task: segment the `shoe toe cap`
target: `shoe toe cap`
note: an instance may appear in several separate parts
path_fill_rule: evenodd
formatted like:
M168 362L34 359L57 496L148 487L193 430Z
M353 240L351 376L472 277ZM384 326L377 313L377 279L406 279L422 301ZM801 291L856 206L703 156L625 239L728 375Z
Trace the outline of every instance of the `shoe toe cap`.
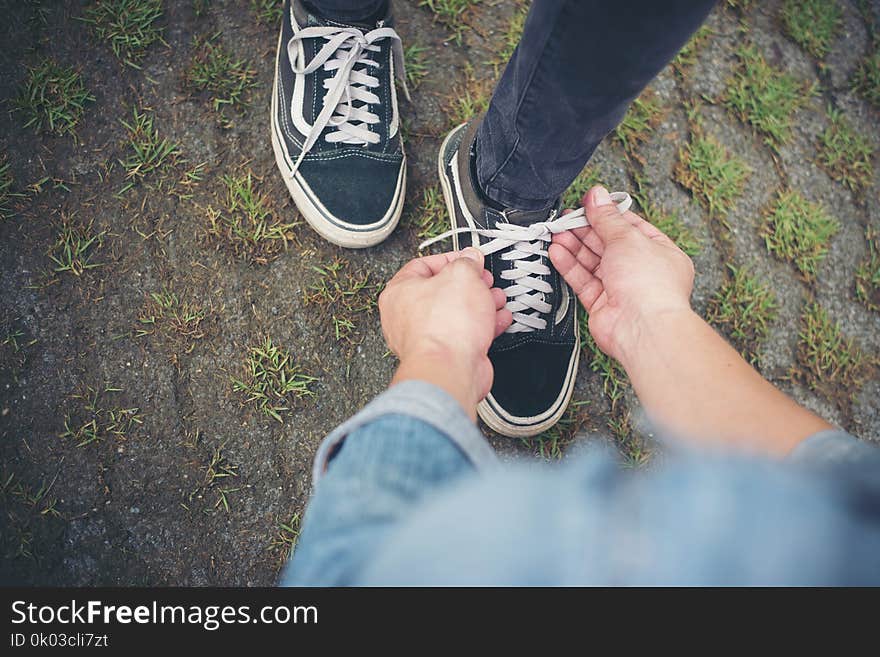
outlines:
M381 222L398 201L403 192L400 180L403 158L382 158L370 153L327 156L323 159L304 160L299 171L303 178L316 198L335 220L355 225L368 225Z
M554 408L568 386L573 373L568 373L574 346L568 345L532 342L499 353L489 354L494 368L494 381L491 393L496 405L513 417L522 418L536 417Z

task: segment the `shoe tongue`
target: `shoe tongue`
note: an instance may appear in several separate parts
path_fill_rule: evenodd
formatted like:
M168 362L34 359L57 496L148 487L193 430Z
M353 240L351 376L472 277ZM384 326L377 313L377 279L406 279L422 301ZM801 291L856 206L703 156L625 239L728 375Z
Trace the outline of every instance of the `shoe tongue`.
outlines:
M333 20L332 24L337 26L352 27L356 28L366 33L378 27L378 23L374 21L370 22L365 22L343 21ZM312 17L313 21L312 24L316 26L325 26L332 21L330 21L314 15Z
M553 209L546 209L544 210L533 211L507 210L505 213L508 222L514 224L522 226L527 226L536 223L549 220Z
M367 32L380 27L393 27L393 20L390 8L390 4L386 4L371 16L365 19L359 21L341 20L334 20L330 21L312 12L309 12L317 25L324 25L329 22L350 27L354 27L363 31Z

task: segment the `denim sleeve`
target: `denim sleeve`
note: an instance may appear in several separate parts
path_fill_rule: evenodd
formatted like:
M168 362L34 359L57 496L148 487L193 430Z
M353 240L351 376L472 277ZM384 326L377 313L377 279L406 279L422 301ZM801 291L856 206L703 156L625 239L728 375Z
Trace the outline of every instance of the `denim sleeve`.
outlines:
M313 479L315 490L304 519L303 528L295 553L281 578L281 585L302 586L343 586L351 583L360 573L364 563L374 556L390 532L431 492L475 471L494 467L497 463L494 452L457 402L443 391L425 382L409 381L393 386L323 440L316 456Z
M880 450L840 429L831 429L814 434L798 444L788 457L791 462L804 466L829 467L852 465L871 465L880 470Z

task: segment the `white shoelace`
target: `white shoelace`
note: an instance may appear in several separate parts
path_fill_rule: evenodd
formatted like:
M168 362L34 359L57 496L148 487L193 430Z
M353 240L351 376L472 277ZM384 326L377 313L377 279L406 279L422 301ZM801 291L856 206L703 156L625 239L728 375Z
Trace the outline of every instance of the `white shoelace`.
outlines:
M589 225L583 207L573 212L526 226L508 223L497 223L495 229L473 229L469 227L456 228L421 243L418 250L457 234L474 233L492 240L478 247L485 257L508 248L501 256L502 260L514 262L512 267L500 273L502 279L515 282L505 289L508 300L506 306L513 315L513 322L506 332L510 333L529 332L546 328L547 320L541 316L550 313L552 306L546 300L546 295L553 292L552 286L541 277L551 275L551 269L545 262L548 257L547 245L552 239L552 235ZM633 202L627 192L614 192L609 195L620 212L625 213Z
M366 33L354 27L317 26L302 29L290 39L287 46L293 73L308 75L323 66L325 71L336 71L335 76L324 80L323 87L326 92L322 109L316 118L293 168L292 175L296 172L305 156L312 148L325 128L330 125L335 129L324 136L327 142L365 145L379 143L380 135L369 127L380 122L380 117L367 107L381 103L380 97L369 90L379 86L380 80L369 73L369 69L381 66L380 62L371 59L369 53L381 51L376 42L385 39L393 39L392 50L396 75L407 99L409 95L405 81L402 43L396 31L389 27L379 27ZM300 64L298 42L310 38L322 38L327 41L308 64ZM365 104L358 107L353 105L357 100ZM359 65L365 67L354 70Z

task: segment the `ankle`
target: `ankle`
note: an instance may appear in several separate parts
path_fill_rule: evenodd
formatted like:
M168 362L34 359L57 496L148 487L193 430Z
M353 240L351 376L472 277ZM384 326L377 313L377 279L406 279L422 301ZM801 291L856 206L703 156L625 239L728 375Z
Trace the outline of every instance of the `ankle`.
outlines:
M481 133L478 129L469 152L473 185L479 197L490 207L499 211L516 211L525 213L540 212L549 212L557 204L557 199L524 199L503 189L494 183L497 173L487 180L481 177L480 147L479 145Z

